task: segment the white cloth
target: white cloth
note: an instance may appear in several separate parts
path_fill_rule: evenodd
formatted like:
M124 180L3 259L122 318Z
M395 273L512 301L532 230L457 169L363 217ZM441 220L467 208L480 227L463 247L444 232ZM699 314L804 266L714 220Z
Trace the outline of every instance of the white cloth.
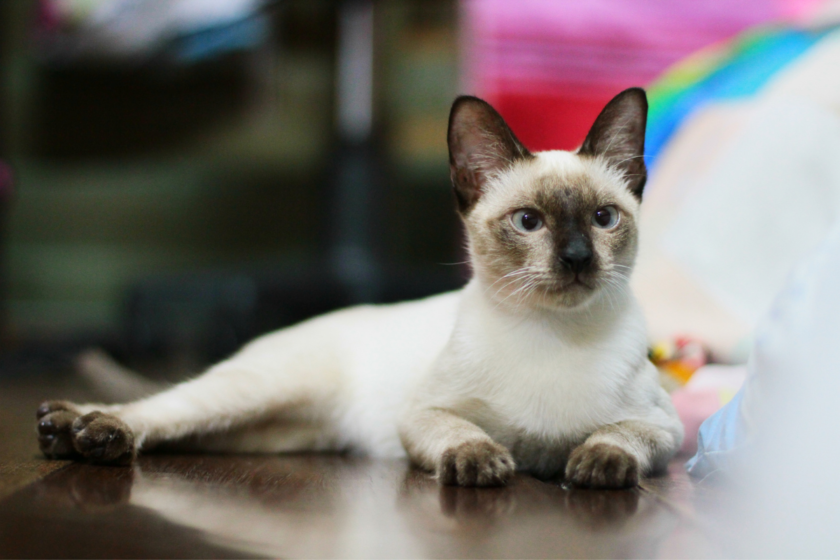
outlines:
M807 99L774 99L759 102L746 126L699 188L684 204L661 242L665 251L708 290L711 295L746 322L754 325L765 313L794 265L814 249L840 215L840 117Z

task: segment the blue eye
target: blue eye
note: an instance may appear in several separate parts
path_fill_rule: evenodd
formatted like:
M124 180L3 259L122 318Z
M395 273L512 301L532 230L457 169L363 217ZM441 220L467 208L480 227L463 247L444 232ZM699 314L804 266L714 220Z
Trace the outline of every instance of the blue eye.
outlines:
M592 217L592 225L601 229L612 229L618 224L620 215L618 209L613 206L605 206L595 211Z
M511 217L511 224L518 230L525 233L531 233L537 231L543 227L543 219L537 211L526 209L515 211Z

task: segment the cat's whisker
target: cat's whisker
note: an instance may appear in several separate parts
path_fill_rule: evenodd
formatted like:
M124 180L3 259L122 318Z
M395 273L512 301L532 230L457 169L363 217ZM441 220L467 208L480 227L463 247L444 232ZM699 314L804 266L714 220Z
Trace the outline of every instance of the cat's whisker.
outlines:
M613 299L620 300L625 296L629 289L629 275L620 271L612 269L608 269L602 277L604 292L609 301L612 308L616 308ZM616 266L630 269L630 267L623 265L613 265Z
M539 285L544 280L552 278L547 270L531 267L524 269L531 273L523 277L516 278L515 281L521 281L522 283L518 288L509 294L494 306L494 310L511 298L517 303L517 310L521 306ZM507 287L513 282L506 284Z
M615 307L615 303L613 300L613 289L612 291L613 286L609 279L606 279L603 290L604 295L606 296L611 309L614 311Z
M608 299L612 310L616 310L616 303L614 299L620 302L627 288L627 284L612 277L604 277L604 292Z
M626 274L619 271L612 270L607 272L602 278L606 281L611 282L617 285L621 285L623 286L629 284L630 277Z
M609 279L616 282L629 283L630 279L627 275L616 272L613 273L605 276L604 275L604 279Z
M535 280L525 293L522 296L523 299L532 298L537 291L540 287L544 279L538 279L540 280ZM542 299L545 300L545 296L543 293Z
M503 280L519 275L526 274L528 271L525 269L517 269L502 276L485 288L484 292L485 296L489 290L498 283ZM494 296L498 294L498 291L504 288L504 286L494 294Z
M519 274L510 280L498 289L496 291L493 295L491 299L496 299L500 292L506 289L510 286L525 279L527 279L527 275ZM494 308L495 309L502 303L512 296L509 294L500 300Z
M626 265L614 264L609 268L604 270L605 277L615 277L620 278L624 280L629 281L630 277L630 273L632 272L632 267ZM627 269L625 271L619 269Z
M501 281L508 279L510 280L495 291L494 297L498 295L503 290L518 280L522 279L522 278L535 273L542 274L547 272L545 270L531 266L526 266L510 272L500 277L486 288L484 292L486 296L488 291Z
M527 282L531 281L530 280L529 278L525 278L525 283L516 290L509 294L495 305L493 309L497 309L498 307L509 299L513 297L517 294L522 290L524 286L527 286Z
M644 158L648 155L644 154L642 155L636 155L630 156L614 163L615 165L619 165L625 162L629 161L633 159Z

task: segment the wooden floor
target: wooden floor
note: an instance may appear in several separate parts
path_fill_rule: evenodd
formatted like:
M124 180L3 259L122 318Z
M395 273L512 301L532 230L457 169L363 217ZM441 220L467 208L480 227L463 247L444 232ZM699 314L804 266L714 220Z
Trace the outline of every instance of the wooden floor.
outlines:
M447 558L492 557L523 558L722 557L696 510L703 493L685 474L681 461L673 462L668 476L645 481L640 489L631 491L571 490L520 474L509 487L492 489L440 487L425 473L412 469L403 461L378 461L335 455L252 456L189 455L145 455L132 468L105 467L45 460L38 454L34 430L36 405L46 397L88 398L83 388L68 376L0 382L0 557L91 557L286 557Z

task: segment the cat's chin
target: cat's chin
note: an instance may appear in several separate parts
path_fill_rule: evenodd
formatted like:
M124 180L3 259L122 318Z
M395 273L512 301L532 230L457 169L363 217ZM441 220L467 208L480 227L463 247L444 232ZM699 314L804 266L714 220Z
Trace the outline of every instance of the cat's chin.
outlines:
M572 311L585 309L594 301L597 290L586 281L575 280L561 285L554 284L536 290L532 297L534 306L554 311Z
M584 278L557 278L553 280L540 282L534 285L523 294L521 288L515 286L506 290L500 290L490 297L499 305L520 309L548 310L553 312L585 310L596 300L601 288L600 282L596 278L588 277ZM493 286L494 282L484 282L488 286Z

